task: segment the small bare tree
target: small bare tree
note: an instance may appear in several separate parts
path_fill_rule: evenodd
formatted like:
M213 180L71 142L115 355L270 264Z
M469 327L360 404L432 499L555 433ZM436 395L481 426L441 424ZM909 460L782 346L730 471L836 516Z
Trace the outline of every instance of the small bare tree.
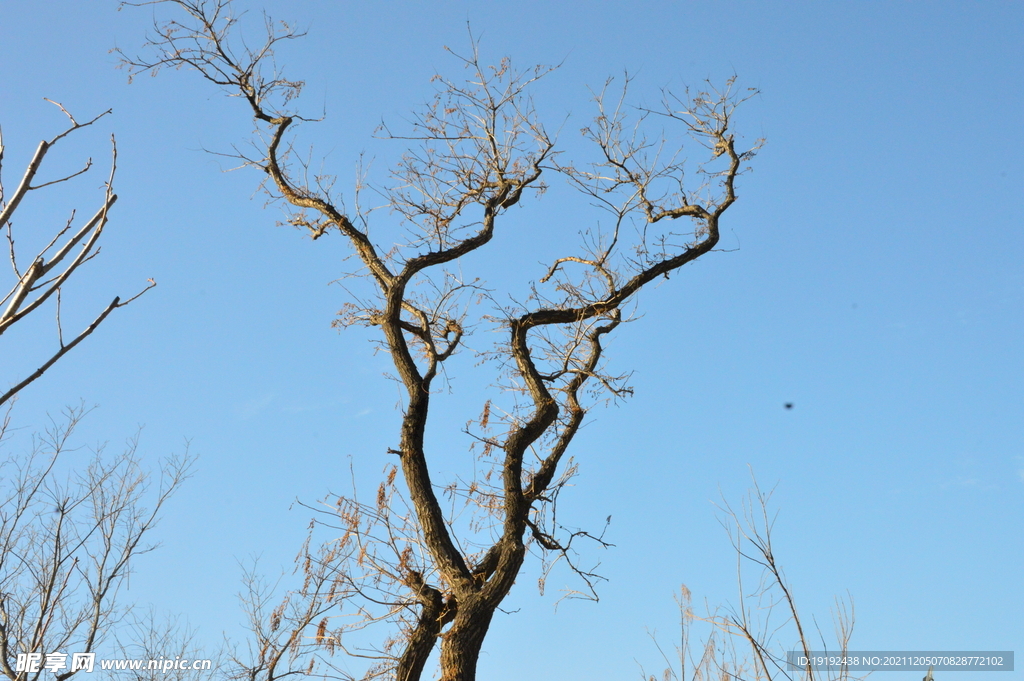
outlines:
M0 135L0 228L5 232L14 282L0 304L0 336L51 302L55 311L57 348L33 371L0 394L0 405L6 404L0 424L0 674L13 681L36 681L49 668L58 679L66 679L78 672L73 655L99 652L130 609L119 602L119 589L131 571L134 559L154 548L145 541L167 499L187 476L190 457L172 458L165 463L156 493L150 495L151 479L140 467L137 438L130 441L124 454L111 458L97 451L91 462L79 464L71 442L86 412L81 408L70 408L43 433L33 436L28 452L9 453L12 410L16 396L95 330L115 309L126 306L155 285L154 280L129 299L114 298L76 337L65 339L62 321L62 291L74 273L100 253L100 240L117 197L112 190L117 166L117 147L111 136L111 163L98 209L82 222L73 209L63 224L48 231L33 224L16 226L16 216L32 223L25 208L37 194L85 174L93 167L89 158L77 172L53 178L38 179L46 157L61 140L93 125L110 110L81 123L58 102L53 102L71 123L51 139L40 142L13 192L6 194L3 179L4 146ZM28 261L19 245L27 241L34 256Z
M773 491L764 492L754 479L752 488L737 512L726 501L720 509L725 513L722 522L737 554L737 606L697 616L691 606L691 593L684 585L678 597L681 636L674 660L655 642L666 666L660 677L665 681L772 681L784 679L788 681L850 681L855 678L846 667L820 669L811 663L811 651L829 649L822 631L810 630L805 616L801 615L791 586L785 577L774 550L772 537L777 516L770 508ZM855 620L852 602L837 598L833 610L833 656L846 658ZM699 648L691 647L690 638L694 625L707 625L710 629ZM796 651L809 661L802 668L790 662L788 651ZM759 572L753 588L745 577L750 566ZM657 681L657 677L640 669L643 681ZM820 647L814 644L815 633L821 642Z
M120 681L209 681L216 678L223 678L221 667L220 651L212 650L200 639L199 631L177 615L161 616L152 608L140 614L131 613L128 619L113 632L117 643L111 646L121 659L128 661L147 661L146 665L135 668L129 663L122 669L111 670L110 678ZM158 667L150 668L149 661L163 661Z
M120 588L132 570L133 560L154 547L145 541L167 499L186 477L189 463L188 456L167 460L155 494L149 494L150 478L140 467L137 438L130 441L124 454L109 459L99 452L84 470L66 461L74 456L70 442L85 413L81 408L69 410L42 435L34 438L30 453L10 456L0 462L0 673L12 681L37 681L45 671L48 662L53 664L55 678L65 680L81 670L73 666L73 654L96 653L128 611L118 600ZM9 419L0 424L0 442L8 433Z
M412 143L386 186L376 188L403 230L382 236L380 214L362 207L358 187L352 212L333 191L333 178L313 173L290 154L290 132L304 119L287 108L303 86L276 71L274 49L302 35L289 26L267 20L264 41L241 40L230 0L159 0L126 5L171 4L183 17L155 23L147 57L121 56L133 75L169 67L190 69L245 102L258 127L253 152L238 153L244 164L261 170L268 194L291 208L290 222L317 239L332 232L347 241L359 265L352 275L368 285L354 290L335 323L376 328L403 387L404 405L394 456L372 503L342 496L331 502L325 524L336 529L329 542L308 544L299 557L304 584L272 610L258 582L248 599L256 638L238 673L254 681L271 681L296 672L348 677L331 659L336 649L375 660L364 678L421 679L429 656L439 648L441 680L472 681L491 619L518 577L529 550L566 562L582 579L587 594L597 576L578 562L576 541L603 535L563 528L555 516L557 498L577 469L567 451L596 397L624 398L632 393L625 376L605 369L604 341L627 320L637 292L716 248L722 216L736 201L735 183L761 142L741 149L733 133L733 112L752 92L737 93L732 79L722 88L706 87L677 97L668 92L657 110L635 109L609 87L595 96L598 117L582 131L595 153L590 162L565 161L534 108L529 88L552 69L515 70L506 58L492 67L481 62L476 50L458 60L468 73L465 81L439 77L436 96L403 133L381 128L381 137ZM543 192L547 176L564 179L612 219L606 230L578 227L584 238L574 250L549 255L539 243L536 256L549 258L546 269L525 277L522 302L494 293L480 277L466 277L470 256L486 250L514 207ZM477 352L499 387L467 428L475 475L442 487L431 478L426 433L446 363L466 348ZM371 649L352 647L350 631L378 623L389 625L385 641ZM684 169L679 140L688 137L706 159ZM484 348L470 343L484 331L495 331L502 340ZM648 130L654 121L677 131L676 140Z
M89 335L116 309L132 302L156 284L151 278L147 287L127 300L115 297L87 327L75 337L66 341L61 324L61 289L76 271L100 252L99 241L108 220L108 214L117 198L113 191L117 155L116 144L111 136L112 159L100 206L89 219L76 226L76 211L72 210L64 225L45 232L30 228L27 238L42 244L30 261L19 258L15 236L15 213L30 194L70 180L89 171L93 165L90 158L78 172L52 179L36 180L46 156L58 142L70 135L90 126L111 111L106 111L83 123L79 123L60 103L52 102L69 118L70 126L48 141L41 141L27 166L22 178L11 195L5 194L3 178L4 145L0 133L0 228L5 232L14 281L6 296L0 302L0 335L39 309L51 298L55 301L58 349L35 370L0 395L0 405L9 401L21 390L41 376L60 359Z

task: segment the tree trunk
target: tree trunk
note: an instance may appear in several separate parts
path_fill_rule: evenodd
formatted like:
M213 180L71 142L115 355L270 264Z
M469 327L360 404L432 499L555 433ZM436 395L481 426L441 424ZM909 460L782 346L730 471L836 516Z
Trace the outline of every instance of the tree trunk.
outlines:
M442 635L441 652L441 681L475 681L478 657L496 606L479 597L475 597L459 604L458 612L449 630Z

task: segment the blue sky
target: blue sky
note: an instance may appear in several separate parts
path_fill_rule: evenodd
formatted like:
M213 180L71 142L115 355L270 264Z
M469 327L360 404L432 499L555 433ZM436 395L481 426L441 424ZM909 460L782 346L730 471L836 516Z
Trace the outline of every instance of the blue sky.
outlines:
M361 151L383 172L402 151L371 136L379 121L398 122L431 95L433 73L459 74L443 47L465 48L469 20L487 58L511 57L519 65L563 63L535 92L537 107L569 145L592 114L587 89L629 71L638 103L657 103L662 89L738 74L740 85L762 91L739 112L739 133L768 139L723 225L723 252L711 254L640 298L641 319L618 330L609 354L615 367L634 370L635 398L594 413L575 446L582 471L561 512L572 524L595 528L611 513L610 550L590 552L607 578L600 603L554 602L572 575L556 572L543 599L533 586L538 568L529 568L493 625L480 667L483 679L521 678L531 656L542 658L551 678L637 678L636 660L657 666L647 628L672 641L676 616L671 596L682 582L709 604L735 602L734 558L711 501L737 502L749 484L748 465L776 495L778 552L801 607L827 629L833 596L850 594L857 608L853 648L864 650L1024 650L1024 540L1023 234L1018 201L1024 193L1024 7L1016 3L521 2L245 3L308 28L309 35L280 54L288 73L308 82L301 106L324 122L303 126L298 141L348 184ZM346 270L344 244L333 236L313 242L278 222L284 213L254 191L259 178L205 152L244 142L252 126L242 106L188 73L169 72L128 85L109 48L138 49L153 10L118 10L114 1L3 4L0 76L7 184L14 183L35 145L64 125L49 96L83 118L112 107L114 113L57 155L68 168L90 154L104 173L110 132L119 142L118 200L101 255L65 297L67 324L78 327L114 296L133 293L154 277L160 286L117 315L23 395L14 418L27 433L66 404L97 404L83 441L119 443L143 424L143 447L153 461L189 442L200 458L196 475L172 502L158 531L162 549L140 560L129 596L187 616L214 645L238 626L239 562L257 554L270 575L287 569L304 536L309 512L292 504L347 489L350 466L370 490L396 437L398 390L363 331L336 332L329 323L346 298L334 281ZM574 234L594 221L559 204L554 196L525 208L503 251L507 261L538 270L530 235ZM18 212L25 227L94 206L103 176L98 174ZM3 382L38 362L50 319L3 338ZM466 444L457 428L474 414L455 377L436 438L456 452ZM458 462L437 461L440 478Z

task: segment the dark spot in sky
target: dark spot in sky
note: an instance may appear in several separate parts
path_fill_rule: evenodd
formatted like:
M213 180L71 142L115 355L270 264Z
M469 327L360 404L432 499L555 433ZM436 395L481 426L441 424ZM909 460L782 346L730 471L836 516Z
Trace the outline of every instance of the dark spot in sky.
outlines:
M788 402L784 404L785 409L787 409L788 410L793 408L794 404L792 402Z

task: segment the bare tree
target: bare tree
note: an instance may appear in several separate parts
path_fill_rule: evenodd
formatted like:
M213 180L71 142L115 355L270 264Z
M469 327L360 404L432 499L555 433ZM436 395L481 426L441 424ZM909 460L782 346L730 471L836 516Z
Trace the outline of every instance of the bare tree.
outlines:
M61 325L61 291L72 275L84 264L100 253L99 240L108 221L108 214L118 197L113 192L117 153L113 136L111 140L112 159L100 206L82 225L76 225L76 211L72 210L65 224L49 231L29 230L28 238L43 244L29 262L18 256L15 235L15 213L31 193L49 188L82 175L91 169L93 161L89 158L78 172L52 179L37 180L37 175L47 155L58 142L70 135L90 126L111 111L106 111L83 123L79 123L60 103L53 102L69 119L71 125L51 139L40 142L14 192L9 197L4 190L3 174L4 146L0 133L0 228L5 232L14 281L8 293L0 302L0 336L52 299L55 303L58 349L34 371L0 395L0 405L9 401L21 390L41 376L61 358L88 336L116 309L132 302L155 284L151 278L147 287L127 300L115 297L85 329L67 342Z
M590 594L597 575L580 564L576 543L587 538L603 543L602 534L564 528L556 518L557 498L577 468L567 452L591 406L602 396L620 400L632 393L625 376L605 368L604 342L628 318L637 292L716 248L722 216L736 200L735 182L761 144L740 148L732 130L734 110L754 92L737 92L732 79L720 90L709 85L679 97L667 92L658 110L634 109L610 86L595 96L598 115L582 132L595 154L590 162L565 161L534 108L529 88L552 69L515 70L507 58L492 66L482 63L474 43L469 56L454 55L468 75L464 81L437 76L437 95L404 132L381 128L380 137L411 143L387 186L375 187L403 230L381 235L382 214L362 208L360 186L351 212L333 190L333 178L313 173L290 153L290 132L303 118L288 108L304 83L286 78L275 68L274 49L302 34L288 25L267 20L264 41L241 40L230 0L160 0L130 5L171 4L182 18L156 22L145 57L122 56L132 75L169 67L190 69L244 101L257 124L254 151L237 153L245 164L262 171L266 192L292 209L289 221L316 239L332 233L347 241L358 263L353 290L336 323L377 328L403 389L404 408L391 464L373 502L338 496L321 520L336 531L330 541L309 543L298 560L304 584L271 610L259 585L249 597L256 640L239 673L253 680L270 681L296 672L348 677L331 659L336 649L375 660L364 678L421 679L429 656L439 648L441 680L474 680L478 657L492 617L515 582L531 549L545 558L565 561L583 580L582 594ZM524 279L524 300L509 302L478 277L467 277L468 256L486 250L513 208L542 193L548 176L564 179L612 219L608 229L579 228L584 238L574 250L550 256L546 270ZM477 352L498 388L467 427L475 475L443 486L431 478L426 432L448 361L464 350ZM370 649L350 645L350 631L378 623L387 626L387 639ZM705 158L684 170L680 140L688 138ZM473 347L485 330L499 333L496 346ZM647 131L657 125L674 137Z
M207 681L220 677L220 652L211 650L200 638L198 630L176 615L162 617L152 608L137 616L133 611L127 620L113 632L117 643L112 647L118 656L127 663L123 669L111 669L111 678L129 681ZM146 665L134 665L130 663L146 661ZM161 664L153 666L153 660Z
M13 455L0 462L0 673L13 681L36 681L52 662L56 679L66 679L78 672L72 655L96 653L127 611L118 601L120 587L131 572L134 559L154 548L145 541L167 499L187 476L190 457L171 458L165 463L156 493L149 494L150 478L140 467L137 438L130 441L124 454L111 458L99 452L84 471L70 472L66 461L72 454L71 440L85 413L81 408L69 410L42 435L34 438L30 454ZM8 434L8 418L0 427L0 441Z
M817 626L811 629L797 607L796 598L774 551L772 536L777 516L770 508L773 491L764 492L755 481L739 512L723 502L723 524L737 553L737 606L699 616L691 608L691 593L684 585L678 597L681 636L674 660L655 642L666 666L660 678L667 681L703 681L720 680L748 681L803 680L850 681L855 678L846 667L820 669L812 663L812 651L828 650L830 646ZM853 631L855 618L852 602L837 598L832 612L834 625L832 655L845 659ZM710 630L696 650L689 644L694 625L706 625ZM809 662L802 667L789 658L788 651L795 651ZM746 576L750 566L759 573L752 588ZM656 677L640 669L643 681L656 681ZM813 643L816 635L821 645Z

